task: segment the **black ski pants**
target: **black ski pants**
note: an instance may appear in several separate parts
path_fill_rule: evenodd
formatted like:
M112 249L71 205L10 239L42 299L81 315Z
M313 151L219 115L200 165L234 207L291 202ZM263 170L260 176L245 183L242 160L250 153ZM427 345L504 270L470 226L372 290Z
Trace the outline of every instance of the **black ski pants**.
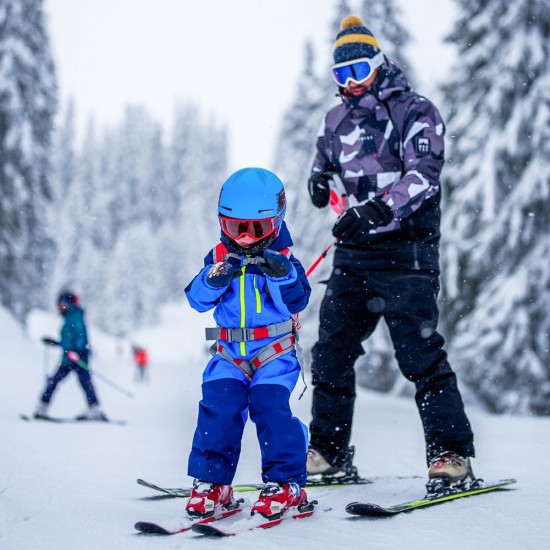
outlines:
M397 270L393 271L358 271L347 268L334 268L320 309L319 339L312 349L313 416L310 428L310 446L318 451L334 466L343 466L350 440L356 392L354 365L358 357L364 353L361 342L372 334L380 318L384 317L389 329L399 367L404 376L416 385L415 397L424 430L428 462L443 451L453 451L464 457L474 456L473 434L465 413L455 374L450 367L444 348L444 339L437 331L438 316L437 295L439 291L438 274L427 271Z

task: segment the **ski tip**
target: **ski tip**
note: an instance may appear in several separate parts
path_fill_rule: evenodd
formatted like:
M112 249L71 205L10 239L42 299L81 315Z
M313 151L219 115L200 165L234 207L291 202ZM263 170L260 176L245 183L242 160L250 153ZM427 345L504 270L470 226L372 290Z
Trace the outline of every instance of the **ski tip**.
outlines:
M220 538L232 536L235 536L235 533L229 532L224 531L212 525L208 524L201 523L197 523L192 525L191 529L194 533L202 535L207 537L214 538Z
M139 532L145 534L167 535L172 534L162 527L154 523L139 521L133 527Z

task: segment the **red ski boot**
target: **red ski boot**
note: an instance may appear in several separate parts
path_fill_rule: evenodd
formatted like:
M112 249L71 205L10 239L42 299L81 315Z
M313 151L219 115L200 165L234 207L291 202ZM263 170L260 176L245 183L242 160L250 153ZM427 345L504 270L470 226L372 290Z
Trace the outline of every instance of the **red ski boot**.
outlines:
M251 516L257 513L269 519L276 519L280 517L286 509L298 506L307 502L307 495L305 489L301 488L295 483L281 483L267 482L260 493L258 500L254 504L251 510Z
M238 506L238 502L233 499L233 490L231 486L211 483L195 479L193 483L193 487L188 501L186 506L186 510L189 517L194 519L201 518L199 519L207 518L223 510L231 509Z

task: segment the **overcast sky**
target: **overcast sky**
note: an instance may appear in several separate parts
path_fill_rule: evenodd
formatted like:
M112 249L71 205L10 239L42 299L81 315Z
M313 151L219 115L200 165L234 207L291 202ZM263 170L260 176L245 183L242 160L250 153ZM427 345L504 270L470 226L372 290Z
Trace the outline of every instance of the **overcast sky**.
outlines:
M231 169L255 165L270 168L282 113L292 100L302 65L305 39L312 39L321 53L320 67L330 68L332 37L328 33L337 0L86 0L45 0L45 8L56 67L62 103L70 96L74 98L81 130L91 113L100 125L117 124L127 103L143 104L169 129L174 105L178 99L195 101L206 117L213 112L229 128ZM425 88L430 88L441 75L446 66L445 49L439 46L441 38L450 27L453 0L437 0L438 14L433 13L435 0L402 0L404 19L416 41L412 48L414 54L421 62L416 70ZM418 90L428 95L431 89Z

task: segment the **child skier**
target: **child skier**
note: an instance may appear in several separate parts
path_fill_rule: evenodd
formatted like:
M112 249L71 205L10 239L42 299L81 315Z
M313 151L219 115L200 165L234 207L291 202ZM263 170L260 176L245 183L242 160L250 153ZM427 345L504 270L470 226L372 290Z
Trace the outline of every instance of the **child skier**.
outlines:
M311 291L302 265L289 251L292 241L284 220L286 201L283 184L275 174L262 168L244 168L231 175L223 185L219 196L218 215L221 228L221 242L205 257L205 266L185 289L190 306L201 312L213 309L217 328L206 329L207 339L216 340L212 357L204 372L198 422L188 463L188 474L195 478L186 509L190 517L203 518L237 506L231 485L236 470L241 448L241 440L248 414L255 424L261 451L263 488L250 513L271 518L279 517L286 509L307 504L306 485L307 427L291 413L289 399L301 370L296 354L292 315L302 311L307 305Z

